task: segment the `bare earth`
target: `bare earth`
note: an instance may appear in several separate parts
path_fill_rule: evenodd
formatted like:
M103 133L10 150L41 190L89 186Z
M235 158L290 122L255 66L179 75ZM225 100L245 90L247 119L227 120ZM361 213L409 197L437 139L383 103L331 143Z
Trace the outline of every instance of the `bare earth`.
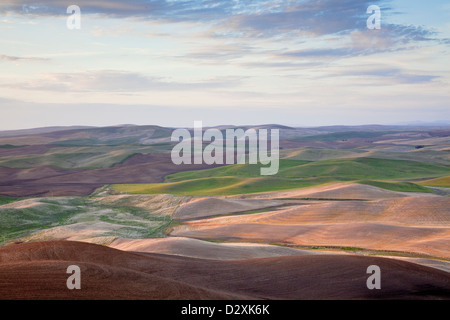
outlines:
M213 243L194 239L179 237L171 237L159 239L117 239L108 246L110 247L125 251L149 253L157 253L182 256L195 258L219 260L236 260L260 258L284 256L312 254L321 254L310 250L300 250L277 246L246 243Z
M7 246L0 248L0 299L446 299L450 298L450 274L442 271L403 261L376 257L366 257L346 255L297 255L281 257L230 261L217 261L156 254L139 254L81 242L62 241L57 242L39 242ZM367 267L374 264L379 266L383 272L382 290L368 290L366 286L367 274ZM67 266L76 264L81 268L81 290L70 290L66 288Z
M146 155L140 154L136 154L125 161L110 168L102 169L62 169L45 166L37 167L30 169L20 169L0 167L0 195L23 197L34 196L86 196L91 194L94 190L107 184L126 183L152 183L163 182L165 176L169 174L187 170L194 170L211 168L215 166L203 165L178 165L173 164L168 153L156 153Z
M323 187L251 195L255 199L261 199L261 204L266 203L290 204L263 212L246 215L233 215L218 217L200 218L188 221L172 230L171 235L176 236L208 240L263 243L275 243L298 246L318 246L351 247L380 250L397 251L441 257L450 258L450 218L448 211L450 201L448 197L435 195L393 192L367 186L356 186L352 184L339 184ZM205 203L206 210L211 206L204 200L200 199L191 207L189 202L180 208L175 214L185 214L191 220L192 216L188 209L193 206L197 212L202 212L201 203ZM305 197L331 199L335 198L350 199L365 195L367 201L297 200L294 204L293 199ZM240 200L236 199L232 201L251 201L251 199ZM360 193L352 193L353 189L358 189ZM233 208L228 208L229 212L233 212ZM233 203L228 199L228 204Z

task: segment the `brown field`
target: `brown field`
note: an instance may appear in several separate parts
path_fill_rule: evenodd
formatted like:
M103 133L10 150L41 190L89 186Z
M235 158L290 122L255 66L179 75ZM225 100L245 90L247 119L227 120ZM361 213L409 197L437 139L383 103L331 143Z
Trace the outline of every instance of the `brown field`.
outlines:
M43 154L49 150L58 146L54 145L31 145L29 146L25 146L16 148L8 149L0 149L0 157L15 156L25 155L38 154Z
M368 200L389 198L404 197L410 193L405 193L386 190L372 186L353 183L334 183L315 187L273 192L269 192L251 195L252 198L263 199L267 198L271 199L296 198L314 198L337 199L353 199L357 200L361 199Z
M13 245L0 248L0 299L440 299L448 299L450 295L450 275L442 271L402 261L384 258L343 255L300 255L270 258L229 261L217 261L156 254L142 254L122 251L97 245L75 242L65 241L61 242L41 242ZM383 270L382 290L368 290L366 286L367 274L367 267L376 264ZM66 283L68 276L65 271L69 265L78 265L81 269L81 290L67 290Z
M266 245L247 243L216 243L181 237L171 237L159 239L117 239L108 246L120 250L137 252L152 253L156 253L181 256L196 258L218 260L237 260L285 256L295 255L316 254L321 254L321 252L317 252L310 250L299 250L280 246Z
M212 167L207 165L178 165L173 164L170 158L170 154L164 153L154 153L146 155L138 154L131 157L122 163L106 169L59 169L46 166L29 169L20 169L0 167L0 195L21 197L38 196L60 196L58 195L85 196L91 194L94 190L107 184L126 183L152 183L163 182L165 176L169 174L187 170L198 170Z
M213 216L230 214L275 207L286 205L288 201L275 200L269 199L237 199L221 197L197 197L181 204L174 213L173 217L179 220L191 220Z
M450 199L444 196L415 194L406 195L402 193L378 190L374 187L339 184L339 185L254 195L257 198L277 200L290 197L289 206L249 215L234 215L206 218L188 221L172 230L171 235L207 240L215 240L239 242L274 243L292 246L314 246L351 247L368 249L397 251L450 258L450 249L446 244L450 242L450 217L448 213ZM297 203L292 203L292 198L299 198L309 196L339 199L339 195L346 199L352 195L352 189L360 189L354 196L372 199L367 201L297 200ZM175 214L184 213L180 209ZM376 199L376 195L383 198Z
M329 199L346 200L350 199L361 200L367 200L397 198L412 196L408 193L390 191L367 185L363 185L355 183L338 183L309 188L252 194L248 195L204 197L184 197L175 211L172 216L177 219L182 220L192 220L222 215L226 215L249 212L260 210L270 211L270 207L278 210L283 207L296 207L308 205L315 202L302 200L300 199ZM329 206L340 205L336 202L327 202ZM136 195L123 195L127 197L136 197ZM151 197L151 195L140 195L140 197ZM354 202L352 204L357 206L360 202ZM325 203L322 201L314 204ZM423 196L429 196L429 194L423 194ZM357 218L352 216L350 219Z

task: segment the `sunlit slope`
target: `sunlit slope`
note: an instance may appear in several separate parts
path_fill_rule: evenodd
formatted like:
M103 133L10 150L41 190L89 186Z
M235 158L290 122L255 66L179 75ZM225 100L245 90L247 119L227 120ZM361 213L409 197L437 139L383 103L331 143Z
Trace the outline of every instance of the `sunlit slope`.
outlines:
M450 198L436 195L424 195L413 194L407 196L361 201L350 200L346 201L312 200L304 200L292 205L259 212L253 214L220 216L187 221L182 225L177 226L170 232L172 236L211 240L276 244L292 246L316 246L347 247L423 254L450 259L450 252L448 246L450 235L448 208L450 203Z
M417 183L423 186L443 187L445 187L450 188L450 176L448 176L446 177L437 178L419 182Z
M423 163L414 161L394 160L367 158L358 158L354 159L341 159L310 162L295 160L280 160L279 172L273 176L260 176L260 165L234 165L204 170L180 172L166 176L166 182L158 184L139 184L115 185L114 188L122 192L135 193L167 193L185 195L225 195L262 192L306 187L340 181L359 181L391 190L410 192L428 192L429 190L413 183L397 182L395 180L419 179L440 177L448 174L449 170L447 166Z

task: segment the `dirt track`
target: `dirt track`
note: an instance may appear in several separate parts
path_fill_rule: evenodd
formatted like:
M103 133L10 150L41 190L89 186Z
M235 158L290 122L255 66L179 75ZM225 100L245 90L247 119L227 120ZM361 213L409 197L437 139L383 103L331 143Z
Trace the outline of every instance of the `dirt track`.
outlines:
M86 243L59 241L12 245L0 248L0 299L7 299L247 299L416 299L439 298L450 299L450 274L442 271L402 261L381 258L339 255L305 255L235 261L215 261L154 254L137 254ZM67 290L66 285L66 267L74 264L81 267L81 290ZM377 265L381 268L382 290L368 290L366 286L367 267L371 265Z

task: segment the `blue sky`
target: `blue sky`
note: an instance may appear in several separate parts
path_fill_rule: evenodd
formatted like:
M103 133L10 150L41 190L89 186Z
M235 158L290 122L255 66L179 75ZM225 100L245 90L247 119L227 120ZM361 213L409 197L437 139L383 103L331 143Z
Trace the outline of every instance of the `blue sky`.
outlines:
M228 1L192 0L135 0L127 1L107 0L36 1L4 0L0 4L0 130L59 125L82 125L153 124L168 126L192 126L195 120L202 120L204 125L277 123L298 126L309 126L339 124L389 124L413 122L450 121L450 2L441 0L419 1L311 0L289 1L264 0ZM73 3L81 7L81 30L68 30L66 8ZM367 8L370 4L381 7L381 30L370 30L366 28Z

